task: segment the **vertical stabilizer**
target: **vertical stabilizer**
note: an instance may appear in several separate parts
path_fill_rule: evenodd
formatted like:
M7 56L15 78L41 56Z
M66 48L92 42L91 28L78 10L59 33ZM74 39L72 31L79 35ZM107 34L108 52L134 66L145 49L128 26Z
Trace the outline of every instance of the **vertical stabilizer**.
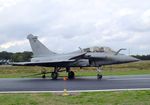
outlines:
M28 38L33 52L34 57L39 57L48 56L54 54L55 54L55 53L51 51L44 45L39 41L37 36L34 36L31 34L27 36L27 40Z

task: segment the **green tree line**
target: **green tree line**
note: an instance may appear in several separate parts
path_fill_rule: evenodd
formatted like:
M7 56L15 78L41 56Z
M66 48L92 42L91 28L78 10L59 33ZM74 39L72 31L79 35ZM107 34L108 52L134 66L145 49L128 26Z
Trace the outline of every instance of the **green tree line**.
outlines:
M10 60L12 62L26 62L31 60L29 59L31 59L33 54L31 54L33 53L28 51L20 52L13 53L11 52L4 51L0 52L0 60Z
M134 55L132 56L141 60L150 60L150 55Z

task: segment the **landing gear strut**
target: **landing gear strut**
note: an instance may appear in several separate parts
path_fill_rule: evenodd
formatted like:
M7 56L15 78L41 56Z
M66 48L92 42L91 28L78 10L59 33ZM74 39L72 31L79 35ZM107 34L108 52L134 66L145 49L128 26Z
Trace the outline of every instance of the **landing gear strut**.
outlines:
M96 69L98 73L97 75L97 79L101 80L102 78L103 77L101 71L102 73L102 67L97 67L97 69Z
M54 81L55 80L58 78L58 73L61 68L57 67L55 67L53 72L51 73L51 77Z
M58 77L58 73L56 72L52 72L51 74L51 78L54 80L56 80Z

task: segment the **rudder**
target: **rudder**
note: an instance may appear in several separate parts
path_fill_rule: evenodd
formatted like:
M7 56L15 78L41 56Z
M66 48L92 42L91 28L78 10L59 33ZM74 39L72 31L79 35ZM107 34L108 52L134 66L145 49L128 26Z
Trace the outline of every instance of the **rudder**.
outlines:
M34 57L41 57L50 55L55 54L57 54L51 51L43 44L38 40L38 37L31 34L30 33L27 37L27 40L28 38L33 52Z

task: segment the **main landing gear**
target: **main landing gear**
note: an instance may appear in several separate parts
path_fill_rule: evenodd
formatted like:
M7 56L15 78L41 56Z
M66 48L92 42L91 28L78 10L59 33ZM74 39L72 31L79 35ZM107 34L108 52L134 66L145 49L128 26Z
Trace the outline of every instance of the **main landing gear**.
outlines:
M52 71L51 76L52 80L56 80L57 79L59 74L57 73L59 72L61 68L59 67L55 67L53 73Z
M68 79L72 80L73 79L75 78L75 73L73 71L69 71L68 74Z
M59 70L62 68L58 67L55 67L53 73L52 71L51 76L52 80L56 80L57 79L59 75L58 72L62 72ZM73 79L75 78L75 73L74 72L70 70L70 67L66 67L66 70L64 71L68 72L68 79L72 80Z
M56 80L58 77L58 73L56 72L52 72L51 74L51 78L54 80Z
M47 72L43 67L44 71L43 69L40 74L42 74L42 78L45 79L46 78L46 74L51 73L51 77L54 81L55 80L58 78L58 73L61 68L55 67L53 72Z
M68 79L72 80L73 79L75 78L75 73L74 72L70 70L70 67L66 67L66 72L68 72Z
M55 67L53 72L50 72L42 71L41 75L42 73L42 78L46 78L46 74L49 73L51 73L51 76L52 80L56 80L57 79L59 75L58 72L60 72L64 71L64 70L62 70L60 71L61 68L59 67ZM66 67L66 70L65 71L69 74L68 75L68 79L70 80L75 79L75 73L74 72L70 70L70 67ZM101 80L103 76L101 72L102 72L102 67L97 67L97 69L96 69L98 73L97 75L97 79Z
M97 67L97 69L96 69L98 73L97 75L97 79L101 80L103 76L102 75L102 67Z

